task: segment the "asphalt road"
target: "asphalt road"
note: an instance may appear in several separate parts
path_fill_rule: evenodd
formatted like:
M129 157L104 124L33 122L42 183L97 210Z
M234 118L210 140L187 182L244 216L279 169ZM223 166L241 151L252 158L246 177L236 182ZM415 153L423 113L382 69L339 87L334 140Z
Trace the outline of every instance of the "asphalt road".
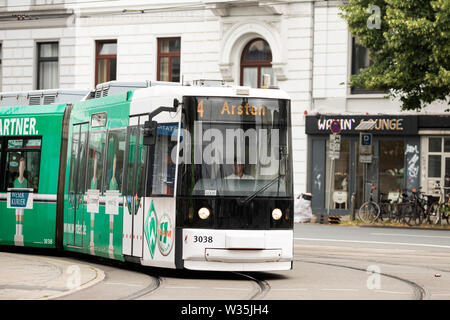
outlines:
M344 247L363 248L363 247L378 248L420 248L432 251L450 251L450 230L431 230L398 228L364 227L354 227L335 225L305 224L296 224L294 230L294 238L297 243L301 242L303 243L307 242L321 246L325 244L332 244Z
M294 270L279 272L236 273L218 272L197 272L186 270L172 270L153 268L118 266L80 257L52 257L48 259L38 256L6 254L0 255L0 299L5 298L17 299L38 297L52 299L75 300L193 300L201 302L207 300L337 300L450 300L450 232L431 230L355 227L334 225L296 224L294 230ZM79 266L84 286L70 293L64 286L71 275L67 270L74 266ZM31 295L32 290L48 290L53 287L53 292ZM9 266L8 261L25 261ZM13 284L15 274L22 275ZM16 267L24 264L23 270Z

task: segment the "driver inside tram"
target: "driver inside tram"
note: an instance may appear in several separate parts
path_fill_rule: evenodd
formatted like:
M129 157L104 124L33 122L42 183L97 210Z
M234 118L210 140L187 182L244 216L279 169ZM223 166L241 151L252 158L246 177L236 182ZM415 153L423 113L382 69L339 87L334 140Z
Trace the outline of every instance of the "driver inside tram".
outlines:
M225 178L228 179L238 179L243 180L254 179L254 177L250 175L244 174L245 164L239 163L237 162L237 158L234 159L233 168L233 173Z

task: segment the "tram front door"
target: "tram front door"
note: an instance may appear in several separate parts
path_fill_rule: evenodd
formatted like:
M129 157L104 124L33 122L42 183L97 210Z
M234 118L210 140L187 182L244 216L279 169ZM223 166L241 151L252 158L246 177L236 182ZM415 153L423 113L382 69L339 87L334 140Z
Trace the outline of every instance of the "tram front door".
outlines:
M124 200L123 223L124 232L123 241L123 254L141 258L143 254L143 229L144 223L143 219L144 205L145 164L147 147L143 145L143 126L134 126L127 129L127 141L125 153L126 157L124 183Z
M83 236L86 231L84 224L83 213L85 187L86 167L86 157L88 134L88 123L83 123L79 124L75 124L73 127L70 168L69 193L68 218L66 222L68 226L68 232L70 235L66 240L66 244L78 247L83 247Z

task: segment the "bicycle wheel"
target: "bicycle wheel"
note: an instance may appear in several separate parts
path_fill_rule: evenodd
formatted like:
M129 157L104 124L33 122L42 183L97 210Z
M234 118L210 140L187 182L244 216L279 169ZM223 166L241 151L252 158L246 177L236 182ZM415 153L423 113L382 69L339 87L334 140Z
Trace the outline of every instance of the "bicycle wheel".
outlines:
M400 222L403 223L407 224L409 225L412 218L413 212L413 206L410 202L408 203L403 203L401 207L401 213Z
M396 222L400 222L401 216L400 206L402 206L397 202L391 204L391 214L390 212L391 217L391 221Z
M380 209L377 203L369 201L364 203L363 204L358 211L358 215L361 221L365 222L372 223L377 219L380 213Z
M438 202L433 202L429 207L427 211L427 223L432 224L437 224L439 219L440 209L439 211L439 206Z
M414 205L411 211L409 216L408 214L405 218L408 225L418 225L422 224L424 218L425 212L424 214L424 209L419 205Z
M450 224L450 205L448 204L443 204L441 207L441 223L444 219L446 221L447 225Z

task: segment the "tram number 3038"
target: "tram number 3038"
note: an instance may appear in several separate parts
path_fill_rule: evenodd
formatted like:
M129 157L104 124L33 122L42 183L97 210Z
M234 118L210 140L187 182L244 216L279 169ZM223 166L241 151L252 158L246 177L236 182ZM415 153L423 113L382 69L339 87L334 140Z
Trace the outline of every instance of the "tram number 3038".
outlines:
M194 236L193 242L196 243L213 243L213 237L211 236Z

